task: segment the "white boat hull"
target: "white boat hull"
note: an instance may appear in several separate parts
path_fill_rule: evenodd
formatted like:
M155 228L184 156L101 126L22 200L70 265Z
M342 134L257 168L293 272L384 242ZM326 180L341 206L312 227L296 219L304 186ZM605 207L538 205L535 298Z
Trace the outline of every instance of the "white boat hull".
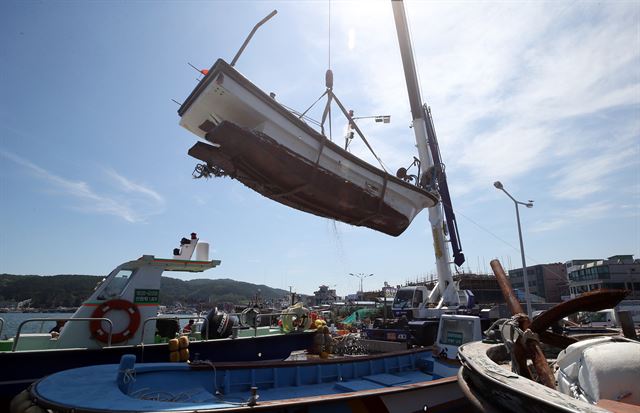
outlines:
M247 172L233 162L240 156L248 161L248 166L257 169L259 185L246 184L264 195L298 209L357 225L368 226L392 235L399 235L422 209L434 206L438 200L437 194L425 190L386 173L361 160L330 141L311 128L253 85L225 62L218 60L207 76L194 91L179 111L182 117L180 124L194 134L219 146L203 147L201 143L190 152L193 156L219 167L224 166L233 169L229 175L239 174L239 179ZM304 189L288 187L278 180L283 174L288 176L297 175L307 185ZM363 208L353 198L368 197L379 202L378 211L356 211ZM392 214L394 210L401 218L393 218L404 222L393 225L376 224L374 215ZM231 139L228 132L219 132L218 127L230 129L230 124L235 125L237 133ZM277 193L256 187L274 185L283 192ZM330 199L336 187L342 184L349 184L338 193L343 197L333 195L334 199ZM328 201L321 211L315 211L308 206ZM261 145L247 146L243 140L259 140ZM330 175L331 179L313 181L320 174ZM285 199L292 190L299 199ZM273 162L260 164L265 157L273 157ZM208 156L207 152L217 151L218 156ZM278 161L286 169L279 169ZM221 156L227 162L220 162Z

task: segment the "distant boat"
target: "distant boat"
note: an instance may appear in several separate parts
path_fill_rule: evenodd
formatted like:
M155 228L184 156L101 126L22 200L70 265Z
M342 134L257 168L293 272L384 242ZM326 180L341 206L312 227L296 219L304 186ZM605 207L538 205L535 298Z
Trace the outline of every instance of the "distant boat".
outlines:
M203 173L210 176L228 176L269 198L299 210L358 226L365 226L393 236L399 236L422 209L435 206L439 199L437 192L399 178L373 166L340 147L312 128L252 83L226 62L219 59L199 83L178 111L182 126L210 143L198 142L188 151L190 155L205 162Z
M430 350L421 348L377 355L322 360L239 363L170 363L134 364L135 357L125 356L119 365L102 365L69 370L52 375L40 381L17 399L16 403L30 398L36 405L49 411L124 412L230 412L254 410L262 412L292 412L296 411L325 412L367 411L371 412L462 411L468 405L457 384L455 374L458 366L434 358Z

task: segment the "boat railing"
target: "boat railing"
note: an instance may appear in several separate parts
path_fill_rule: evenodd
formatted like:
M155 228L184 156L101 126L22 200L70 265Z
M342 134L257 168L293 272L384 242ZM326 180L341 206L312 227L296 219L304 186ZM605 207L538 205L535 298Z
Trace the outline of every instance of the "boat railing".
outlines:
M296 315L294 314L290 314L281 312L277 312L275 313L257 313L256 318L258 320L262 317L268 316L269 318L270 323L272 319L271 317L277 317L291 315ZM239 317L240 317L242 313L228 313L231 315L235 315Z
M4 319L2 318L0 318L0 337L2 332L4 325Z
M149 317L143 322L142 331L141 337L139 345L143 345L143 342L147 324L149 321L162 319L179 320L185 319L188 320L204 320L204 325L208 328L208 320L206 316L202 316L184 315L186 316L156 317Z
M208 319L204 316L200 316L187 315L183 316L159 317L158 316L154 317L150 317L144 320L142 327L142 332L140 340L138 344L141 348L141 358L140 363L144 362L144 339L147 323L152 320L156 321L162 319L179 320L183 319L192 320L190 319L197 320L204 320L204 324L208 327Z
M269 327L273 326L272 322L274 317L276 318L281 317L288 317L286 316L295 317L297 314L293 314L281 312L277 312L275 313L260 313L256 314L255 325L248 325L248 327L253 328L254 332L254 336L258 336L258 327L260 327L260 321L262 317L269 317ZM242 320L243 313L229 313L229 315L237 316L240 321Z
M113 329L113 325L112 321L108 318L77 318L79 317L71 318L61 318L57 317L55 318L35 318L22 321L19 325L15 336L12 348L12 352L16 351L22 328L26 323L41 321L39 322L54 321L74 322L77 321L106 321L109 326L107 341L107 347L111 347L112 335Z

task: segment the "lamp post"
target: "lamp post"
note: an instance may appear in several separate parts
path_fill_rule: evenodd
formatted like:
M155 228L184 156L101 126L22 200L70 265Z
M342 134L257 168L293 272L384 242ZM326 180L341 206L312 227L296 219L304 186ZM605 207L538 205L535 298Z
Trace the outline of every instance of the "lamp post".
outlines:
M525 299L527 308L527 312L530 319L532 318L532 313L528 279L527 273L527 269L523 244L522 234L519 213L519 205L523 205L529 208L533 208L533 200L529 200L528 202L522 202L517 200L512 196L505 190L503 184L499 181L494 182L494 187L502 191L513 201L515 205L517 222L520 246L521 257L523 270L523 280L525 287Z
M374 119L376 123L390 123L391 115L380 115L370 116L354 117L354 111L349 109L348 113L350 120L347 126L347 131L345 137L345 145L344 149L347 150L350 143L354 137L353 126L355 125L354 121L361 119Z
M355 273L349 273L349 275L353 276L360 279L360 293L363 294L363 279L368 277L373 276L373 273L369 274L359 273L353 274Z

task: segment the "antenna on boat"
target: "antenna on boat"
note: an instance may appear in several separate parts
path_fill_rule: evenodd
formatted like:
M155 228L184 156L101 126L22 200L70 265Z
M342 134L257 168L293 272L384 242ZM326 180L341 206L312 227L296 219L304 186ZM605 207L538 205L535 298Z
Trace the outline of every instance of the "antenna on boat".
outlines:
M207 69L199 69L195 66L189 62L186 63L200 74L205 76L208 74L209 70ZM196 79L199 80L201 79Z
M270 19L277 14L277 10L273 10L273 11L254 26L254 27L244 42L239 50L234 57L230 65L233 67L236 63L241 54L244 50L251 39L259 27L265 23Z

